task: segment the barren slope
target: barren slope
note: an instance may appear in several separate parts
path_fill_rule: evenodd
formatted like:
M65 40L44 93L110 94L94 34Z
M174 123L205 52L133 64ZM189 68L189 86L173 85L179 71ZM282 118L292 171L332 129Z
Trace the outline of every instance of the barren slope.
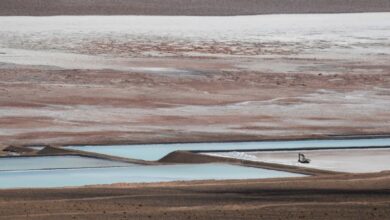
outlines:
M247 0L145 0L55 0L2 0L0 3L0 15L99 15L243 15L260 14L283 13L330 13L363 12L386 12L390 11L390 0L356 0L352 1L344 0Z

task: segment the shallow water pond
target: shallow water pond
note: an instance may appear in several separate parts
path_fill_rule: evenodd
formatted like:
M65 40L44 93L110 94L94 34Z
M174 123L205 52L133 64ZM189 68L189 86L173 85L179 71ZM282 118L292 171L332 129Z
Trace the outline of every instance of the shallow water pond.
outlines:
M308 140L286 141L272 141L250 142L236 142L214 143L196 143L174 144L156 144L134 145L117 145L95 146L70 146L65 148L70 149L74 149L88 152L92 152L121 157L145 160L158 160L170 153L178 150L193 151L201 150L205 151L232 150L244 150L267 149L283 149L306 148L320 148L327 147L325 148L340 147L367 147L390 146L390 138L368 138L366 139L345 139L323 140Z
M16 157L0 158L0 171L30 170L49 169L89 168L94 167L107 167L126 166L129 164L125 163L119 162L87 157L75 156L40 156L38 157Z
M224 164L200 164L194 165L163 165L157 166L131 165L127 167L94 168L74 169L45 170L23 171L0 171L0 188L36 188L57 187L78 186L100 184L123 183L141 183L160 182L177 181L200 180L212 179L216 180L231 179L256 179L267 178L290 177L301 177L306 175L256 168L239 166Z

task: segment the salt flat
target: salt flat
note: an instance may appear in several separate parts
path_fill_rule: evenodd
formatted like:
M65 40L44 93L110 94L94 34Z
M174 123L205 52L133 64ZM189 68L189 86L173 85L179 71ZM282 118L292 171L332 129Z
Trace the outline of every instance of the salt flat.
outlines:
M325 65L328 60L340 62L338 66L351 62L366 62L371 65L376 64L387 65L388 57L390 53L389 44L390 13L359 13L357 14L325 14L269 15L224 17L140 16L73 16L43 17L0 17L0 46L3 50L0 58L0 62L8 62L20 64L30 64L21 62L21 58L34 58L39 53L42 65L56 65L55 61L45 62L44 51L50 51L54 54L46 54L46 58L57 59L57 65L63 67L61 60L66 59L64 52L69 56L73 56L75 61L84 59L76 54L93 55L101 55L103 58L95 58L97 62L104 58L112 63L120 63L124 66L131 65L131 59L127 62L109 59L118 56L127 58L138 57L174 57L213 56L273 59L281 61L290 57L297 59L317 59ZM246 66L252 70L271 70L275 72L279 70L277 66L264 64L256 65L251 62L245 61L238 64L241 69ZM310 69L315 67L291 61L284 61L285 65L291 65L287 71L293 71L302 68ZM23 51L7 51L7 49L16 49L33 50L33 52ZM271 60L270 64L275 64L276 60ZM69 64L68 68L75 68ZM87 65L83 68L91 67Z
M36 143L84 144L97 143L161 142L227 140L255 140L271 138L321 137L329 135L389 134L390 82L390 13L359 13L355 14L317 14L234 16L230 17L158 16L65 16L43 17L0 17L0 124L0 142L5 144Z
M254 161L258 161L281 164L314 168L341 172L356 173L363 173L378 172L390 170L390 149L377 149L373 148L371 149L357 149L331 150L287 151L261 152L238 152L216 153L206 153L209 155L227 157ZM298 162L298 153L302 153L312 161L308 164L303 164Z

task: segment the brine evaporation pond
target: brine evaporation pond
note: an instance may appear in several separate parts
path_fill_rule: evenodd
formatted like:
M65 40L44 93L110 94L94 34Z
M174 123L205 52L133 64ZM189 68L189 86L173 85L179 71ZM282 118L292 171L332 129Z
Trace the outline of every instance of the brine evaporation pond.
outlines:
M43 156L21 157L10 157L0 158L0 171L6 171L29 170L38 170L61 169L82 168L105 167L109 167L128 166L128 164L126 163L119 162L87 157L68 155L64 156Z
M124 167L83 168L55 169L25 170L0 171L0 188L4 189L9 188L30 188L65 187L91 185L119 183L143 183L162 182L179 181L202 180L248 179L280 178L285 177L302 177L306 175L287 172L241 166L225 164L202 164L180 165L153 165L153 166L129 164L128 166Z
M273 149L283 149L306 148L326 148L349 147L379 147L390 146L390 138L367 138L363 139L345 139L307 140L285 141L270 141L248 142L231 142L209 143L187 143L165 144L151 144L129 145L116 145L94 146L69 146L64 148L68 149L72 149L89 152L104 154L114 156L137 159L154 161L162 158L172 152L180 150L187 151L203 151L236 150L250 150Z

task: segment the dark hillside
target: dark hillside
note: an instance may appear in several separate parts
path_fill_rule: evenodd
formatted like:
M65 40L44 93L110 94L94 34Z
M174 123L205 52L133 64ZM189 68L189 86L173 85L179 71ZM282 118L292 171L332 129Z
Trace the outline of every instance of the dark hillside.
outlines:
M36 16L53 15L245 15L262 14L285 13L321 13L362 12L390 12L390 0L0 0L0 15L32 15Z

